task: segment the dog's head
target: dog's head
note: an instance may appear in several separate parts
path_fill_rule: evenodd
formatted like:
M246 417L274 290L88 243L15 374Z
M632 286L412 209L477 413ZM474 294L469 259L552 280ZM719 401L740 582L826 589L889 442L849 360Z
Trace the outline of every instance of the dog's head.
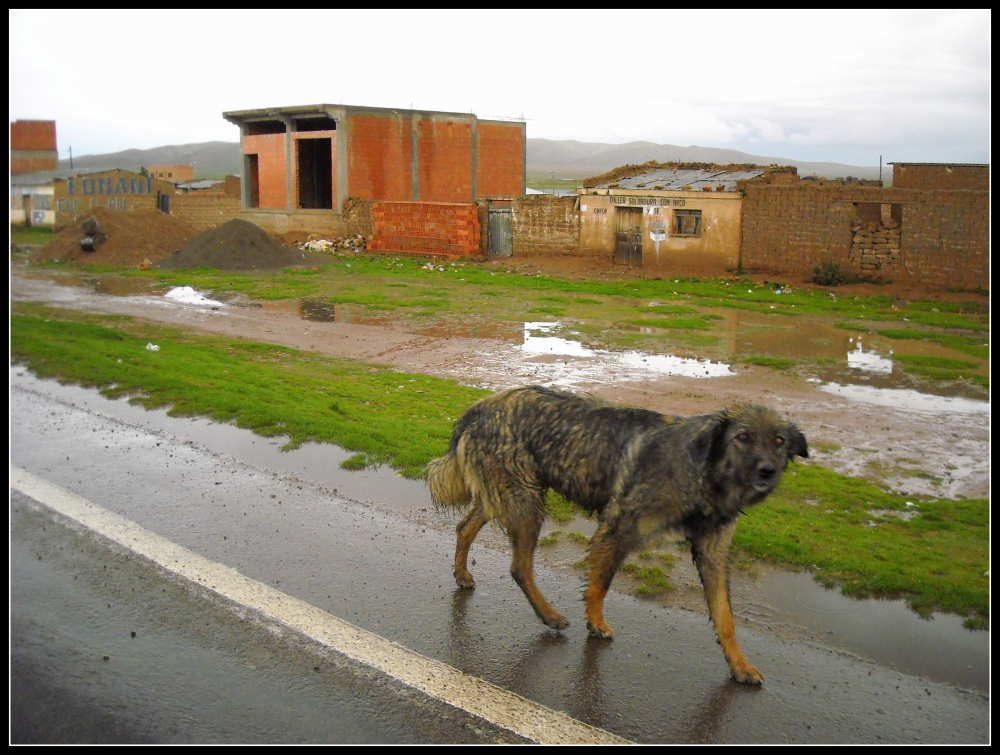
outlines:
M792 423L784 420L770 408L753 405L738 405L701 419L690 446L692 455L703 471L703 479L712 487L720 491L726 491L726 497L740 508L760 501L773 491L792 456L808 457L807 442L802 432Z

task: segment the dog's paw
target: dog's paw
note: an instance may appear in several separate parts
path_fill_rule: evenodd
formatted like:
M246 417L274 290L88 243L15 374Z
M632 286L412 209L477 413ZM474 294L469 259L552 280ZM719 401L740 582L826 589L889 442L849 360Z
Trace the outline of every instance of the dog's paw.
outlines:
M587 626L590 634L596 637L604 639L613 639L615 632L602 618L599 622L595 623L588 621Z
M544 623L549 627L560 630L567 628L570 623L565 617L558 613L554 613L550 616L546 617L541 617Z
M473 577L468 570L459 571L455 570L454 574L457 585L463 588L475 588L475 583Z
M760 671L755 667L749 663L744 661L743 663L732 666L731 670L733 678L738 682L750 685L760 685L763 681L763 677Z

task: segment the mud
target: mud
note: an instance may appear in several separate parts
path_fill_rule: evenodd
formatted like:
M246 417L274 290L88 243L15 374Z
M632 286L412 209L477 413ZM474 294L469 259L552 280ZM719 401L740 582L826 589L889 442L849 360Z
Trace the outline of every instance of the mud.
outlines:
M195 236L197 232L185 222L157 210L144 210L125 212L94 208L90 214L80 217L77 221L60 232L45 246L35 252L32 257L38 261L73 261L88 265L110 265L132 267L153 263L174 253ZM108 238L92 252L84 252L80 242L87 234L81 229L92 215Z
M211 268L229 271L274 270L292 266L318 264L319 255L292 249L282 246L256 225L239 219L233 219L216 228L208 230L191 239L183 248L154 265L155 269L171 270L203 268Z
M348 314L329 320L329 308L314 319L305 319L301 302L278 302L257 307L226 306L215 309L154 296L105 296L82 287L59 286L49 280L27 277L12 267L11 298L40 301L84 310L126 314L228 336L281 344L311 352L369 360L405 370L454 378L468 384L497 389L532 382L566 385L610 400L679 415L705 413L742 400L771 405L796 422L804 431L814 451L812 461L848 474L865 476L905 494L939 497L987 497L989 493L989 402L975 401L975 411L954 411L958 403L915 406L904 394L876 393L883 405L869 401L863 391L832 392L823 385L870 385L877 390L883 375L849 367L846 352L856 350L849 333L838 331L848 343L828 347L841 353L843 367L831 368L813 383L800 377L749 364L728 364L725 375L710 378L658 373L607 361L594 363L584 356L525 353L523 336L482 337L425 327L410 333L406 324L387 320L378 325L353 322Z

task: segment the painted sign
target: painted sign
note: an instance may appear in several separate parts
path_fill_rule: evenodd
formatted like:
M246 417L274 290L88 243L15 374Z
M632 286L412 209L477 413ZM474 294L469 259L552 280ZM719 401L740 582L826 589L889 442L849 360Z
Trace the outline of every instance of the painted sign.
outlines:
M67 194L72 195L79 193L86 195L149 194L153 193L152 177L139 177L130 178L120 177L95 178L81 177L67 179Z
M678 198L662 197L622 196L612 195L610 198L614 206L639 207L649 206L672 207L685 206L687 200Z

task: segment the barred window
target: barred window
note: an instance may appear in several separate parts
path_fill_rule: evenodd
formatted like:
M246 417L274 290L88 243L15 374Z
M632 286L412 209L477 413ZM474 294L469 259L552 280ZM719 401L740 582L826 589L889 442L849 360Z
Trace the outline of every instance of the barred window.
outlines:
M674 210L674 227L673 234L676 236L701 236L702 210Z

